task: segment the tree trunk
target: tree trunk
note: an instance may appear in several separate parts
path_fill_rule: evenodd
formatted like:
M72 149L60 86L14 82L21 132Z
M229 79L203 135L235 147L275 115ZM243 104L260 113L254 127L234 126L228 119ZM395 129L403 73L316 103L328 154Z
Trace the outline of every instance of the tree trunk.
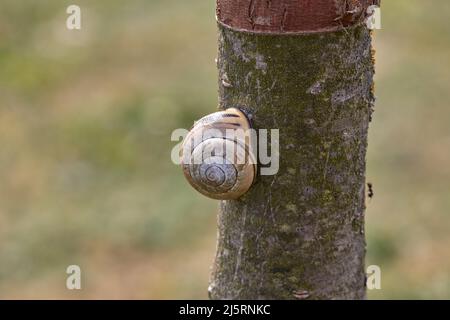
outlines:
M280 170L275 176L260 176L247 194L237 201L221 201L218 219L218 246L209 288L210 298L217 299L365 299L365 274L364 265L365 247L364 224L365 196L365 162L368 128L374 103L373 86L373 65L370 31L360 22L370 1L364 1L361 15L353 20L328 7L339 2L331 0L305 1L300 0L244 1L218 0L219 51L218 55L220 110L235 106L244 110L250 115L254 129L280 129ZM247 6L247 18L239 16ZM295 17L303 13L302 23ZM303 10L294 10L296 4Z

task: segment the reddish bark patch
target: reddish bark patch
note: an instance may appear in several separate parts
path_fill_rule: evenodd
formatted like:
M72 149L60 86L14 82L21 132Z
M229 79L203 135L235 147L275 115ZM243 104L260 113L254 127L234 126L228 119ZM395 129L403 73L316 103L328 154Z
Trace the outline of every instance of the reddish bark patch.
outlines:
M291 33L312 32L331 31L340 29L361 22L367 15L367 8L372 5L379 5L380 0L217 0L217 17L219 22L231 28L254 32L269 33Z

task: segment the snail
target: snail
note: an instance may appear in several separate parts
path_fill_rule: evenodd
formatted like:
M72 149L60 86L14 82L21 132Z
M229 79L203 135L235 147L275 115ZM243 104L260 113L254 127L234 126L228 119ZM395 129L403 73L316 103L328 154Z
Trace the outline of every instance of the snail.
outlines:
M235 108L230 108L224 111L215 112L198 120L184 139L181 151L181 163L185 177L193 188L202 194L210 198L220 200L234 200L239 198L249 190L255 180L256 172L256 164L253 145L255 138L252 134L250 122L243 112Z

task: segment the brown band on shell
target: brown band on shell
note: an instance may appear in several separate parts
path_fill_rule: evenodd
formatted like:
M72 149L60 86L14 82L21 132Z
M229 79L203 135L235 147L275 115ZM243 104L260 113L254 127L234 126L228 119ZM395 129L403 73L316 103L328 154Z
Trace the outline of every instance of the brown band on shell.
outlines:
M380 5L380 0L217 0L217 4L216 13L219 23L231 28L244 31L263 33L273 33L277 34L290 33L308 33L332 31L338 30L361 22L367 17L367 8L373 5Z

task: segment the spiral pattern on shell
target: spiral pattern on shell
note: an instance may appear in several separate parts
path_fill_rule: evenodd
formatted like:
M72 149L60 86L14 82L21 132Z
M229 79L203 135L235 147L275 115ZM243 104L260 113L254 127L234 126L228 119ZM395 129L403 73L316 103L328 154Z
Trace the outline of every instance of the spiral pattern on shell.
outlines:
M229 134L230 130L240 130L245 133L250 127L249 121L240 110L233 108L211 114L197 121L183 142L182 151L182 164L184 173L188 181L197 191L210 198L224 200L239 199L251 186L256 176L256 163L253 154L249 137L245 135L243 139L237 135L230 138Z

